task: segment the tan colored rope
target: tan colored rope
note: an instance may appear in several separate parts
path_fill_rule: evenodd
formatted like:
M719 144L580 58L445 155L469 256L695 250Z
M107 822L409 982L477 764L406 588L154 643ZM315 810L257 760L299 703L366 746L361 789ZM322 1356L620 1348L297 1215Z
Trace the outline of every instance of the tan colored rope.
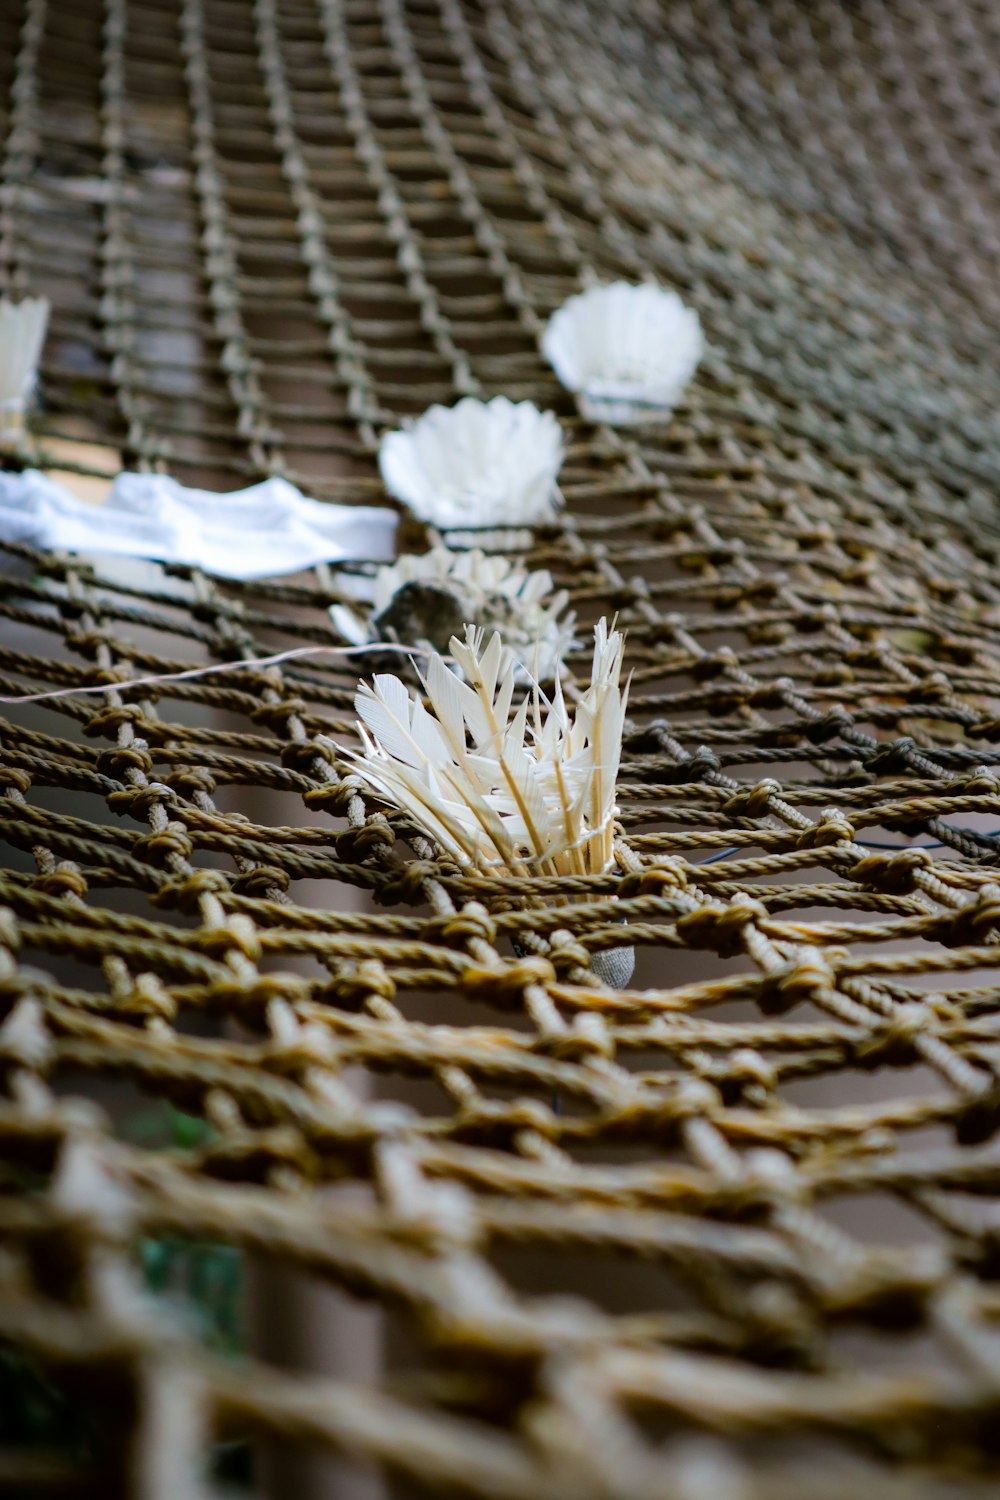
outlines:
M998 1264L1000 691L997 77L1000 21L978 0L746 1L440 0L13 0L0 9L0 286L53 301L33 459L41 468L106 473L109 457L222 490L274 473L329 501L388 504L374 460L379 434L434 402L502 393L556 410L566 430L565 515L523 551L567 590L584 626L617 611L633 670L614 872L512 884L461 870L360 788L336 748L353 742L353 668L336 656L300 659L138 689L123 682L337 642L326 610L346 592L336 568L258 584L2 548L0 694L10 698L105 682L106 692L10 706L0 732L4 870L0 880L0 1355L26 1361L81 1417L79 1444L24 1447L0 1421L0 1489L200 1498L216 1484L221 1443L305 1445L381 1466L405 1495L458 1493L480 1500L948 1500L994 1494L1000 1389ZM139 1247L180 1236L300 1271L381 1306L406 1329L409 1358L374 1385L279 1368L258 1348L230 1361L140 1285ZM581 285L650 277L676 287L703 319L709 352L668 425L625 432L584 424L537 350L547 316ZM205 1123L195 1143L144 1145L131 1126L142 1110L168 1105ZM632 989L604 989L588 962L622 942L623 919L638 956Z

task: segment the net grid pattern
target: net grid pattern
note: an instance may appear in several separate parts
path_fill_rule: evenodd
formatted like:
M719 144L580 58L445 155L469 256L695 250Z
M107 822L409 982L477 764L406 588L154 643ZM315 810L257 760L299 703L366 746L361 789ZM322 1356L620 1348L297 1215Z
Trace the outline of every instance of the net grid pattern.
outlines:
M381 1466L400 1492L513 1500L758 1500L992 1495L1000 1389L997 815L1000 811L996 487L997 13L983 3L741 4L509 0L12 0L0 10L0 283L53 299L33 462L87 478L137 466L221 490L279 473L328 501L385 502L374 458L380 432L435 402L502 393L556 410L566 431L565 513L522 553L567 588L583 625L617 612L633 672L613 873L510 883L460 871L352 778L336 747L354 743L353 670L336 658L127 691L127 679L335 641L326 608L343 596L336 568L238 587L185 568L129 568L4 546L0 692L14 694L106 681L107 693L8 710L2 728L4 870L0 885L0 1340L71 1390L95 1424L85 1458L0 1445L0 1481L14 1492L199 1497L215 1491L210 1455L226 1440L307 1446ZM406 1325L410 1364L370 1384L217 1353L139 1288L136 1243L171 1235L225 1245L376 1301ZM537 351L546 317L581 285L651 276L677 287L703 318L709 350L693 387L667 427L627 432L582 423ZM195 1145L154 1150L129 1136L120 1091L207 1122ZM621 944L624 920L638 957L634 986L620 994L594 982L589 956Z

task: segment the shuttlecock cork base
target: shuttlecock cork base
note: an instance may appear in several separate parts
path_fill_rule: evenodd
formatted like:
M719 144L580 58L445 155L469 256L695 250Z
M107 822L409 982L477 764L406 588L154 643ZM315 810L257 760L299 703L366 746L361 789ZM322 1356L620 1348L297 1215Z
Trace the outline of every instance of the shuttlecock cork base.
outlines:
M590 968L596 977L612 988L623 989L629 984L635 969L635 948L629 945L601 951L592 955L590 961Z

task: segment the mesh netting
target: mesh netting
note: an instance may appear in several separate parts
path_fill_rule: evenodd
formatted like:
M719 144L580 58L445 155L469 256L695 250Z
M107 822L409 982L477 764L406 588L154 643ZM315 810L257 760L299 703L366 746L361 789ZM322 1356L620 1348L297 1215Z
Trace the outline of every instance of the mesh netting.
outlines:
M993 1495L1000 1398L998 973L998 398L1000 13L985 0L603 4L598 0L80 0L6 0L0 10L0 282L52 298L35 462L86 487L125 464L222 490L281 473L323 500L388 504L374 459L379 433L436 401L504 393L557 411L567 432L566 513L522 554L568 589L583 624L618 612L634 677L624 749L618 866L610 875L507 883L464 873L346 777L355 676L334 657L125 692L115 681L336 641L327 608L344 594L337 568L238 586L187 569L105 563L5 547L0 691L11 695L106 681L107 693L9 709L1 732L5 871L0 881L0 1336L10 1399L0 1417L0 1484L13 1493L189 1498L248 1481L235 1452L278 1494L300 1449L377 1465L398 1495L460 1493L482 1500L776 1500ZM676 287L703 319L709 353L670 424L627 434L582 423L537 351L547 315L581 285L650 276ZM369 1370L277 1355L266 1339L196 1322L169 1264L218 1277L219 1255L254 1278L248 1297L280 1321L289 1276L306 1311L332 1288L385 1310ZM621 944L624 918L639 964L625 992L595 983L590 956Z

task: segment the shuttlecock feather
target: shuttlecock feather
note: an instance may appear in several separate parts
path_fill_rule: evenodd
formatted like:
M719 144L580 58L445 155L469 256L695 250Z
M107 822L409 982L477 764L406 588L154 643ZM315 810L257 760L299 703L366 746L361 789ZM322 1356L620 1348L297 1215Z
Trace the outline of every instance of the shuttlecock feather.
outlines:
M562 433L556 418L527 401L515 403L500 395L487 403L467 397L450 408L433 405L410 427L387 435L380 446L379 464L388 492L408 506L417 518L444 529L513 525L530 526L553 520L560 500L556 482L563 455Z
M543 335L542 349L563 385L576 394L581 413L591 420L623 425L661 421L669 415L696 370L703 351L703 337L697 313L684 305L676 293L651 285L619 282L592 288L569 299L551 317Z
M0 442L7 444L16 443L23 432L26 412L33 392L51 306L45 298L27 298L17 303L0 297Z
M438 654L431 655L422 683L428 706L394 675L377 675L372 686L361 683L355 701L364 750L351 756L358 775L383 799L399 808L460 864L516 882L523 877L597 874L612 869L616 794L628 685L621 682L623 636L603 620L597 625L590 685L571 712L557 678L551 700L535 685L515 708L515 666L497 632L487 641L484 632L469 626L464 641L454 637L449 646L465 680L458 679Z
M378 569L368 586L370 613L365 617L345 604L331 606L331 617L340 634L354 645L391 641L446 653L452 634L461 633L467 623L474 623L488 632L497 629L520 668L519 678L549 681L557 675L564 655L573 648L575 616L565 612L569 597L566 591L554 592L551 574L545 570L526 571L501 555L488 555L477 549L457 553L441 545L422 555L405 555L396 562Z

